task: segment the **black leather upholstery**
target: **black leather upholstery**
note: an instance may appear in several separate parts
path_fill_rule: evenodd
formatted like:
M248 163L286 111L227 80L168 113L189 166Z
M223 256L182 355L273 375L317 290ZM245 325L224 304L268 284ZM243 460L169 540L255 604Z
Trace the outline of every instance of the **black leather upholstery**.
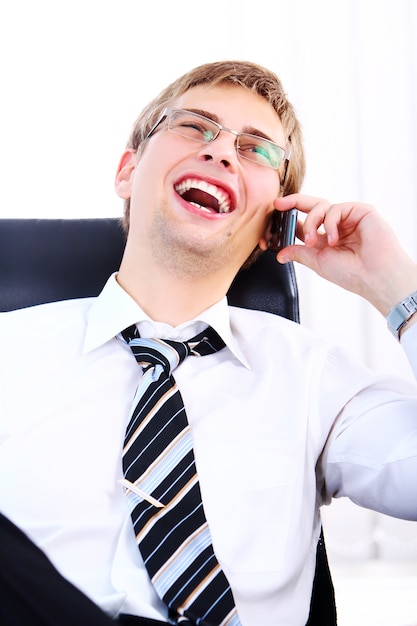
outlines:
M73 220L45 219L2 219L0 223L0 310L8 311L35 305L67 299L98 295L110 274L117 269L121 259L125 242L124 234L117 219L91 219Z

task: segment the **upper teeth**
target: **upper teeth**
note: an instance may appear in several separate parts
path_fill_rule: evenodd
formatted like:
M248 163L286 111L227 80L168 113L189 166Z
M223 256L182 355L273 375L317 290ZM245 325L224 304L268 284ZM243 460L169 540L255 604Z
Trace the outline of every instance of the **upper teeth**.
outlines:
M230 198L221 190L214 185L199 179L187 179L175 186L176 191L181 195L192 188L201 190L216 198L219 206L219 213L227 213L230 209Z

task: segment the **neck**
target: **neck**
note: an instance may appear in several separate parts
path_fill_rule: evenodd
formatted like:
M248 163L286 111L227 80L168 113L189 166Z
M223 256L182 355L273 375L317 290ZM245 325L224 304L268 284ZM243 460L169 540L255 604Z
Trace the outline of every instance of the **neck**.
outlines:
M169 265L167 258L164 267L154 262L147 262L143 259L131 258L129 254L125 253L117 277L117 281L121 286L141 307L151 319L176 326L193 318L223 298L226 294L234 275L225 276L224 272L198 273L198 267L192 271L180 271L176 268Z

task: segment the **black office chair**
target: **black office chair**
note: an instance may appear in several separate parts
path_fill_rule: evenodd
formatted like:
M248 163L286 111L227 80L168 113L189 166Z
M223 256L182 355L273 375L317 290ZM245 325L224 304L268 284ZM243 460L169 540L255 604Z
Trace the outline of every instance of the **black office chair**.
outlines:
M118 219L61 219L0 219L0 311L7 311L55 301L98 295L110 274L119 268L125 244L125 238ZM237 306L272 312L299 322L297 285L292 265L279 266L272 253L263 255L255 267L238 275L229 292L229 302Z
M114 218L104 219L0 219L0 311L9 311L40 304L75 298L95 296L99 294L110 274L118 269L124 249L125 239L119 220ZM230 304L241 307L265 311L299 322L298 292L294 268L292 264L281 265L276 262L274 251L267 251L248 269L240 271L227 293ZM333 586L329 570L323 534L321 534L317 548L317 560L310 614L307 626L334 626L336 622L336 612Z

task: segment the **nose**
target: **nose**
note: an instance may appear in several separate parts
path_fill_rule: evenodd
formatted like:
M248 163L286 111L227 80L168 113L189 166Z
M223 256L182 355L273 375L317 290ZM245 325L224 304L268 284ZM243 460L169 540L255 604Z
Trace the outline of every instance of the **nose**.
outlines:
M203 145L199 153L199 156L206 161L213 161L214 163L218 163L229 170L233 170L237 167L238 161L238 157L236 147L236 139L233 133L222 130L216 138L211 142Z

